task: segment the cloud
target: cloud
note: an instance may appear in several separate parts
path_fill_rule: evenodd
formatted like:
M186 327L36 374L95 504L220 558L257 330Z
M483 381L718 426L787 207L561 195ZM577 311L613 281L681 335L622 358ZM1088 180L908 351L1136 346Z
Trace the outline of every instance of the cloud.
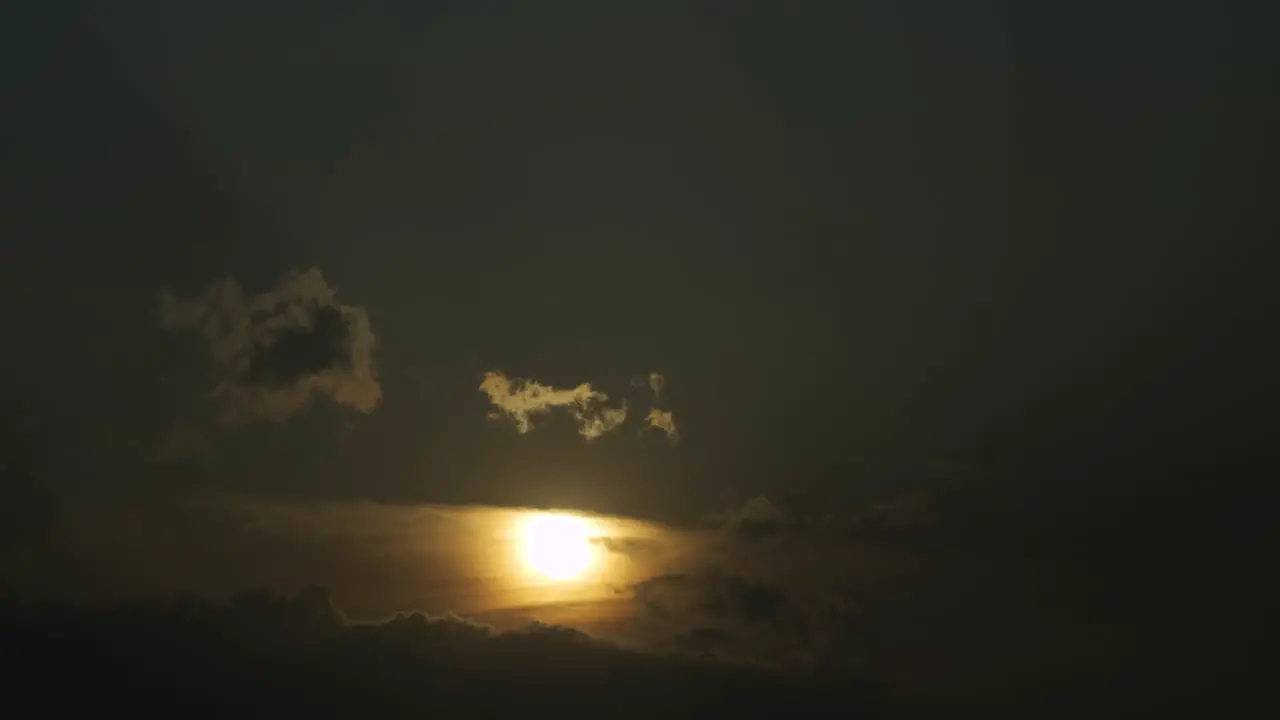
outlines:
M655 614L664 616L695 615L711 619L736 620L751 624L774 625L784 624L793 613L789 599L777 588L752 583L739 576L732 576L711 572L699 575L671 574L653 577L637 583L630 588L637 600L648 607Z
M627 419L627 407L625 401L617 407L607 407L608 395L594 390L588 382L573 388L562 389L519 378L511 379L499 371L486 372L479 388L499 411L494 416L498 418L505 417L513 422L518 432L524 434L533 429L532 416L546 414L557 408L564 408L578 425L580 434L589 440L595 439L621 425Z
M205 338L217 378L210 397L219 405L223 422L238 422L250 419L281 421L306 408L316 392L338 404L366 413L373 411L382 398L373 359L375 340L365 309L341 304L318 270L313 268L305 272L287 274L275 289L247 298L233 278L209 285L201 297L182 299L167 291L161 295L161 321L166 330L198 329Z
M645 428L641 431L653 429L661 430L672 444L678 443L680 439L679 431L672 412L661 408L662 404L662 391L665 385L665 378L661 373L652 372L646 377L633 377L632 386L636 388L647 388L653 393L653 406L645 417Z
M509 419L522 435L534 428L533 416L548 414L556 408L563 408L578 425L580 434L589 440L593 440L621 426L628 418L628 407L625 401L614 407L607 406L608 395L593 389L588 382L572 388L557 388L526 379L508 377L500 371L491 371L484 374L479 390L487 395L497 411L491 414L492 419ZM672 444L679 442L680 435L672 412L653 407L645 418L645 429L660 429ZM664 383L663 375L655 372L644 378L633 378L632 385L639 388L648 385L657 401Z
M58 694L47 694L48 667L42 663L23 663L8 673L9 703L53 710L59 704L183 715L198 707L203 716L231 715L255 706L295 716L503 716L516 713L602 714L608 708L625 707L635 715L678 712L697 716L774 717L815 710L862 714L884 703L868 684L816 673L800 674L684 659L674 656L626 650L570 628L536 623L505 633L459 617L401 613L380 623L348 623L323 588L310 588L290 598L261 590L244 592L225 604L190 597L154 597L99 605L39 604L0 607L0 642L18 657L58 656Z
M823 602L801 596L782 586L712 569L697 573L676 573L650 577L628 588L635 602L642 606L652 624L663 629L662 637L670 639L672 649L708 656L766 664L840 666L850 669L860 666L864 650L860 615L851 601L830 596Z
M660 548L661 544L655 540L648 538L626 537L614 537L603 536L590 538L590 542L603 548L608 552L632 557L656 552Z
M634 388L643 388L647 387L653 392L655 404L660 403L660 394L665 382L665 377L661 374L656 372L652 372L645 376L641 376L633 377L631 383Z
M804 509L756 497L708 527L674 527L626 518L597 517L596 545L610 570L576 588L531 584L507 533L527 511L522 509L225 498L162 502L151 495L112 505L84 492L59 494L46 553L0 569L0 587L32 597L104 599L189 591L211 599L229 599L237 588L264 586L289 594L314 583L330 587L348 622L307 641L275 641L293 614L259 595L253 612L207 610L207 603L179 603L185 622L206 620L240 651L224 650L223 677L249 663L237 682L252 683L278 670L253 662L327 666L327 679L353 674L352 694L385 676L384 693L416 688L517 686L524 672L549 673L547 693L579 694L631 680L626 666L609 665L619 677L591 675L610 641L614 654L671 669L645 678L654 687L676 687L682 668L727 665L771 666L756 677L835 672L843 683L871 674L908 684L912 695L955 691L1004 698L1011 689L1056 703L1077 691L1076 678L1124 686L1136 667L1160 668L1168 643L1147 644L1148 613L1128 627L1095 604L1080 605L1081 589L1098 582L1059 563L1027 564L962 548L918 550L864 539L805 519ZM76 634L109 611L101 607L63 612L64 625L26 622L32 647L93 642L94 635ZM525 632L536 619L535 632L564 625L563 646L592 648L573 656L592 668L581 678L568 659L535 639L492 639ZM139 633L217 653L203 630L166 621L143 626ZM409 609L427 614L404 616L396 628L429 627L403 635L367 622ZM533 672L501 650L487 650L493 642L544 658ZM121 669L146 678L155 665L124 657ZM83 648L70 679L80 683L94 665ZM156 605L133 603L127 615L142 623ZM110 652L128 652L130 635L116 634ZM604 688L591 701L628 700ZM242 645L260 636L279 651ZM300 643L324 651L320 658L294 649ZM478 620L493 628L471 643ZM372 713L381 694L363 695ZM24 511L0 502L7 518ZM1099 591L1130 595L1131 586ZM174 686L196 682L185 676L171 680ZM5 636L3 647L23 647Z
M663 431L671 443L678 443L680 439L679 431L671 411L663 411L656 408L652 408L646 418L647 426L648 429L657 429Z
M742 506L722 515L717 518L719 526L724 530L748 539L757 539L777 535L785 529L788 519L787 513L779 506L762 495L748 501Z
M220 495L107 505L96 498L74 499L62 507L52 536L60 558L42 567L0 567L0 578L31 589L33 594L95 600L186 589L206 597L225 598L237 588L263 586L290 593L311 583L331 587L352 619L382 618L402 607L438 614L450 611L481 616L491 625L507 630L535 619L567 625L633 648L760 664L801 664L832 656L813 629L821 626L815 614L823 584L842 570L840 552L820 553L807 546L746 542L738 532L672 527L628 518L590 516L597 557L589 578L573 588L544 586L523 565L518 530L529 509L386 504L367 502L295 502ZM724 639L714 649L708 645L710 628ZM668 606L665 613L653 610L659 602Z

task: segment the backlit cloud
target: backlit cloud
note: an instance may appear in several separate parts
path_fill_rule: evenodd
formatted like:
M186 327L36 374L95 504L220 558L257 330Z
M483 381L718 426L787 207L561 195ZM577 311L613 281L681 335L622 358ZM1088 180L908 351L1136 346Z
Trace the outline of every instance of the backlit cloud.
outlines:
M545 415L558 408L563 408L578 425L580 434L589 440L597 438L621 426L628 419L628 406L625 400L612 407L608 405L609 397L586 383L570 388L557 388L526 379L508 377L500 371L489 371L485 375L478 389L487 395L496 409L490 416L495 419L509 419L523 435L534 428L534 415ZM681 439L672 411L656 408L664 383L663 375L656 373L632 379L632 386L639 388L647 387L653 392L655 405L644 419L646 429L662 430L673 444Z
M375 340L366 311L362 308L340 304L318 269L313 268L302 273L289 273L275 289L248 297L232 278L209 285L201 297L179 298L166 291L161 298L161 320L167 330L193 329L202 332L217 376L210 396L219 405L224 423L252 419L283 420L308 406L313 394L323 394L336 403L368 414L382 398L373 360Z
M645 430L653 429L662 430L672 444L679 442L680 436L672 411L663 409L662 393L665 383L665 377L660 373L652 372L646 377L634 377L631 384L637 388L648 388L653 394L651 411L645 416Z
M608 395L593 389L588 382L573 388L556 388L530 380L508 378L503 372L493 371L486 373L478 389L485 393L498 411L492 415L497 418L507 417L522 435L533 429L532 416L546 414L557 408L563 408L578 424L580 434L589 440L597 438L621 425L628 418L626 401L615 407L607 407Z
M679 442L680 437L678 429L671 411L665 411L655 408L650 410L646 418L648 428L661 430L666 434L669 441L673 443Z

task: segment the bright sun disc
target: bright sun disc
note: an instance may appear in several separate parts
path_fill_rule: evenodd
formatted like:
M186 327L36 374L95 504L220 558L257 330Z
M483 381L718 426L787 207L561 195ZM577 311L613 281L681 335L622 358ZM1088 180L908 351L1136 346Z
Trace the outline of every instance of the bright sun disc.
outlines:
M538 514L525 519L521 529L520 546L524 561L530 570L546 578L554 580L571 580L581 575L591 563L593 555L591 541L592 527L586 519L569 515Z

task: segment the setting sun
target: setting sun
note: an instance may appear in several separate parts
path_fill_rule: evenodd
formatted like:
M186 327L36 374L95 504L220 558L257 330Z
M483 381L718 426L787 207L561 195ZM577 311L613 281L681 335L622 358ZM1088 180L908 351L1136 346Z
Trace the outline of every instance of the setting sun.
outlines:
M524 520L521 528L520 539L520 550L527 567L538 575L551 580L567 581L577 578L593 563L594 551L591 541L594 532L591 523L587 519L570 515L539 513Z

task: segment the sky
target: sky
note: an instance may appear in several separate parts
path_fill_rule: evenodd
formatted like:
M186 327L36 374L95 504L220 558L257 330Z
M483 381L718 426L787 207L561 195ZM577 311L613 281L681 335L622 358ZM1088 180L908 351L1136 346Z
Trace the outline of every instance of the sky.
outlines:
M647 579L696 576L700 592L739 575L799 595L834 591L879 634L882 661L913 677L955 676L967 649L990 640L989 684L1019 657L1079 636L1085 653L1146 652L1180 612L1151 609L1174 588L1211 597L1240 582L1233 570L1274 518L1275 492L1266 484L1276 353L1270 347L1265 200L1277 189L1266 137L1276 118L1258 17L1176 1L1151 11L1086 3L360 3L91 3L7 5L0 20L6 102L0 196L5 471L4 547L9 584L88 597L192 588L223 595L239 586L327 586L349 614L378 619L398 610L497 612L530 599L462 596L466 547L436 516L466 508L497 528L506 508L563 508L590 514L611 529L637 522L684 556L627 572L633 614ZM560 611L554 620L608 635L612 614ZM1190 551L1207 579L1181 585ZM428 535L448 559L424 560Z

